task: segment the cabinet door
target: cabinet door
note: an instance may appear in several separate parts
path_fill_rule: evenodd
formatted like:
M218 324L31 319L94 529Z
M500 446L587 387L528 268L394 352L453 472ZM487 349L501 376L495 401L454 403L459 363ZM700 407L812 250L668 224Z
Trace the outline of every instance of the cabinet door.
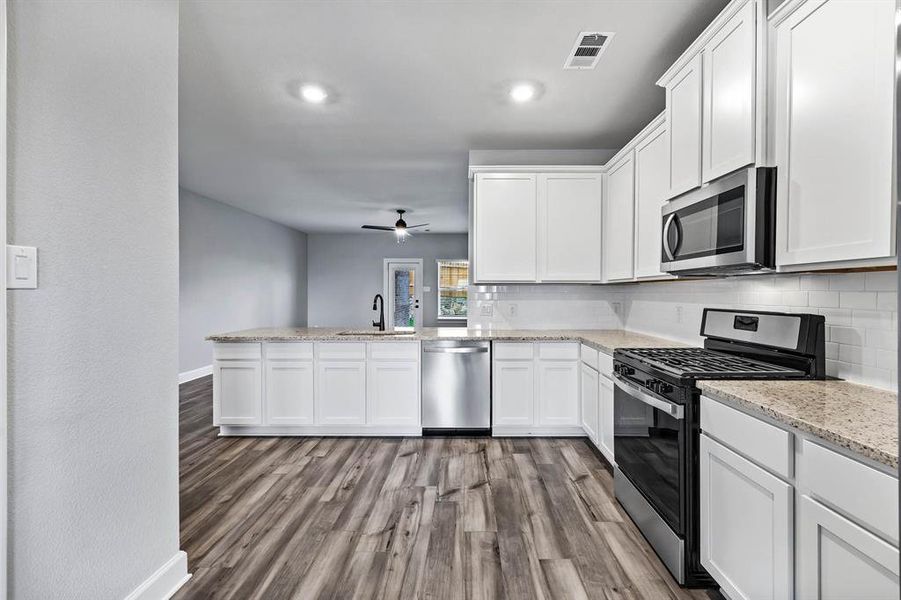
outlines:
M215 362L213 371L214 381L214 425L258 425L262 423L262 389L261 362L257 360L227 360Z
M538 416L539 424L543 426L579 426L579 361L538 361Z
M314 369L312 361L280 361L267 361L266 368L265 387L266 423L272 425L314 425Z
M777 266L886 257L894 255L892 189L892 144L894 44L895 34L894 3L876 0L844 1L808 0L776 27L775 159L777 170Z
M367 383L368 391L368 423L374 425L420 426L420 401L419 364L416 360L402 362L369 362Z
M535 174L476 174L474 185L474 228L475 282L512 281L535 281L537 277L537 240L536 221L537 215L536 178Z
M798 576L797 587L800 599L815 598L827 600L861 599L872 600L897 600L901 591L899 587L899 550L810 498L804 494L799 503L798 552Z
M665 274L660 271L662 248L662 228L661 207L667 197L667 186L666 175L669 163L669 155L665 122L658 127L639 143L635 150L635 200L636 204L635 243L635 278L661 277Z
M581 406L581 416L582 426L587 436L597 445L598 440L599 420L599 397L598 372L582 363L581 368L580 392Z
M535 388L534 365L533 361L495 361L494 366L493 396L492 400L493 424L498 425L534 425L534 406Z
M755 156L756 2L750 1L715 34L702 51L703 61L703 128L702 158L703 181L707 182L754 162Z
M602 178L601 174L538 174L538 278L543 281L599 281L601 277L601 238Z
M702 80L701 76L702 56L698 56L679 71L666 87L666 118L670 147L670 161L668 183L668 197L672 198L701 185L701 130Z
M614 391L612 381L603 375L599 377L599 435L598 446L602 453L613 466L615 464L614 443Z
M706 436L701 434L700 451L700 501L701 563L732 600L789 599L793 596L793 523L792 519L793 487Z
M631 151L611 167L607 174L604 201L603 230L603 277L605 281L631 280L633 276L633 235L634 213L634 161Z
M328 425L364 425L366 421L366 369L364 361L320 361L318 365L317 378L317 424Z

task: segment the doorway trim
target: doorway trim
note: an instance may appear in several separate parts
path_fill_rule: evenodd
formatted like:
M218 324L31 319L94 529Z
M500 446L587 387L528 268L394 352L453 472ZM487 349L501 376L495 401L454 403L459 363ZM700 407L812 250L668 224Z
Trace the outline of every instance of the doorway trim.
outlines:
M416 325L417 330L423 328L422 317L424 312L422 296L423 292L424 266L424 262L422 258L383 258L383 287L382 292L385 303L386 317L386 328L394 328L393 317L393 304L390 300L391 296L390 287L390 265L393 263L408 263L417 265L420 275L420 280L417 284L419 295L419 303L417 316L420 318Z

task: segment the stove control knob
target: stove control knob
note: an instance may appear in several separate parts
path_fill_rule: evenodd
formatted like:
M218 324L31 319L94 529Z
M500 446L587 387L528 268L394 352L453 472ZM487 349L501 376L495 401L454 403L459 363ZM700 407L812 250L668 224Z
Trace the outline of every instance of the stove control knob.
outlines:
M656 388L657 393L664 394L671 393L673 390L673 386L669 384L662 382L658 382L657 390Z
M635 373L635 369L631 367L625 365L621 365L619 371L620 374L626 376L632 375Z

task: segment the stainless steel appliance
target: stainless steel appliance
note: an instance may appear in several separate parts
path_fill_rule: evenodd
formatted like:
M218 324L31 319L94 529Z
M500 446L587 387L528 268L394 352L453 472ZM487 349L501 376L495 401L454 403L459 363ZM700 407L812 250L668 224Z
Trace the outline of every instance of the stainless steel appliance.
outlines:
M422 404L422 425L424 434L445 434L449 433L482 434L490 433L491 419L491 371L490 342L478 341L436 340L422 342L421 392Z
M662 210L662 241L661 270L675 275L724 275L750 271L771 270L775 268L775 168L745 168L670 201Z
M823 379L825 366L824 317L819 315L705 309L701 327L705 347L637 349L615 350L614 355L614 445L617 464L614 471L615 495L678 582L685 585L708 585L713 583L700 563L699 502L699 391L695 384L699 379Z

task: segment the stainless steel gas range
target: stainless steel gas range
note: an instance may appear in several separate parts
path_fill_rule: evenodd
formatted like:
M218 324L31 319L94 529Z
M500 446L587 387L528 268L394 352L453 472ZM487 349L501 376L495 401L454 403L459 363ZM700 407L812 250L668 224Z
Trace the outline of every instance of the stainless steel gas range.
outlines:
M820 315L705 309L700 332L705 339L703 348L631 349L616 350L614 354L615 393L614 398L615 495L679 583L688 586L705 586L713 583L700 563L698 452L699 438L699 391L695 382L705 379L822 379L825 367L824 317Z

